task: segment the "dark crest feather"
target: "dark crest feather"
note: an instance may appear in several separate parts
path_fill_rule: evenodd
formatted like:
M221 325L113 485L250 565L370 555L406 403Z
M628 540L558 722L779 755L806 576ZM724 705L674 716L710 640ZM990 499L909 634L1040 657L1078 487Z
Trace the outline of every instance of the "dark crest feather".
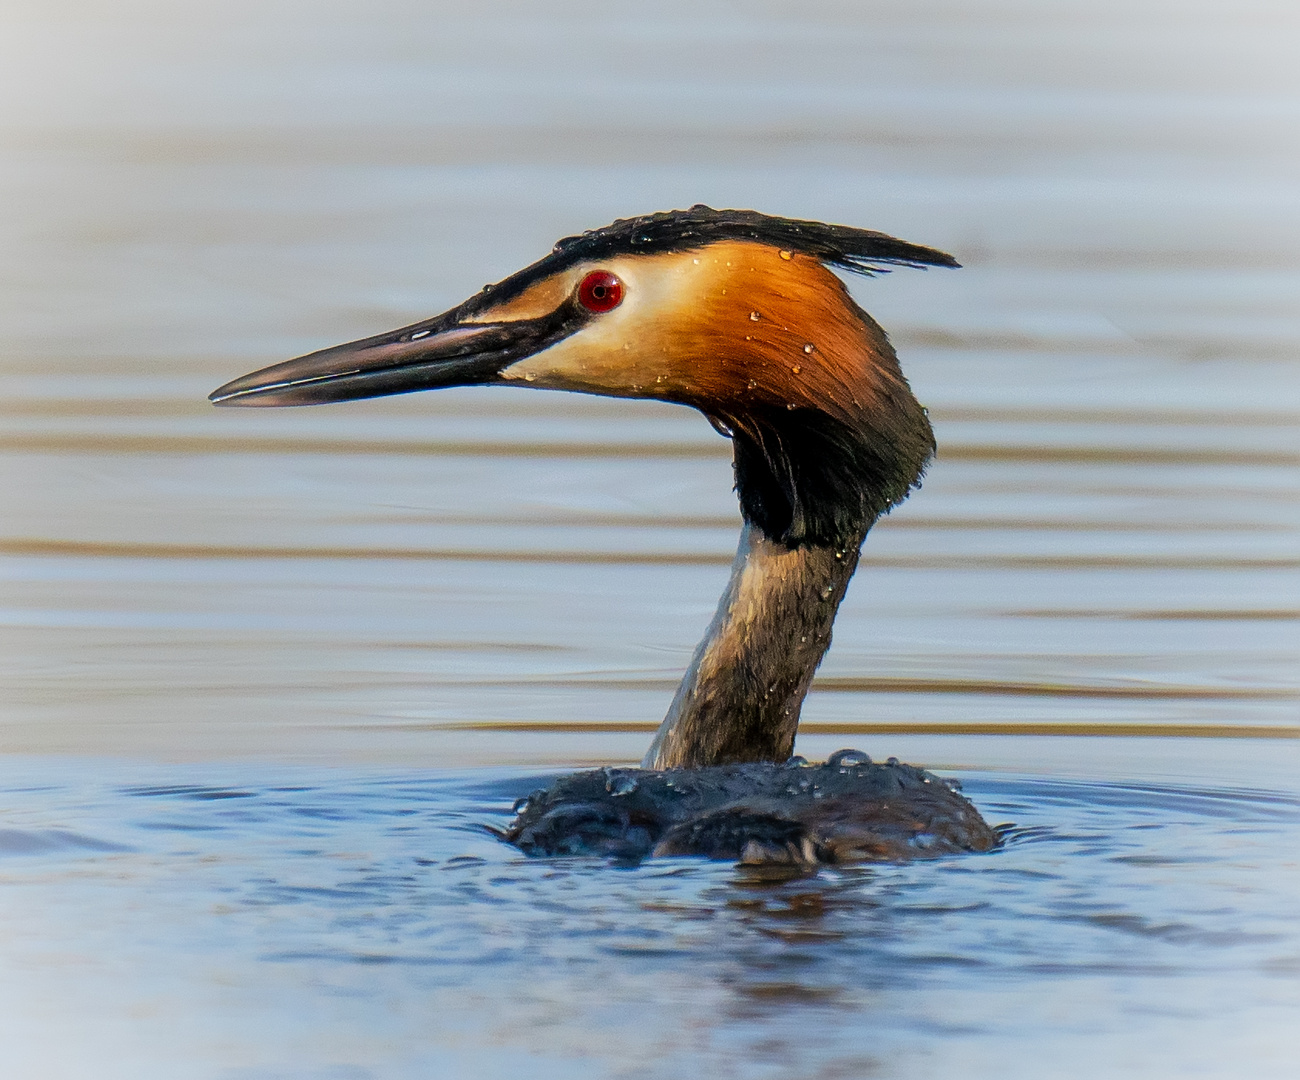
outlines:
M691 250L721 241L752 241L808 255L830 266L865 275L888 272L891 266L922 268L926 266L959 267L958 261L944 252L906 242L880 232L813 221L776 217L749 210L717 210L699 203L687 210L664 211L615 221L609 225L558 241L550 254L467 300L458 311L463 316L514 298L536 282L577 263L631 253L649 254Z
M597 259L619 253L687 250L723 240L753 241L813 256L825 263L865 275L888 271L888 264L917 267L932 266L959 267L955 258L941 251L908 243L880 232L813 221L776 217L749 210L716 210L700 203L689 209L661 212L616 221L605 227L562 239L555 245L553 255L568 260Z

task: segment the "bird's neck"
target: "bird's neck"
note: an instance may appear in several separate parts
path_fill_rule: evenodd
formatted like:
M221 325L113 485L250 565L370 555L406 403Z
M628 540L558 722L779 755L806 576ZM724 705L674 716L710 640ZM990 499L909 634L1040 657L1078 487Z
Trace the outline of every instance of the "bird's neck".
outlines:
M936 444L925 412L912 394L883 331L854 306L861 335L860 380L845 384L853 410L745 402L741 409L701 406L721 432L732 436L737 494L745 523L728 587L644 761L646 768L701 767L734 762L787 760L792 753L803 700L830 642L833 620L858 561L861 544L875 520L901 501L918 484Z
M783 761L791 757L802 704L820 661L830 645L833 620L857 563L867 525L853 538L839 545L790 547L767 538L757 526L745 524L730 579L713 620L695 655L643 764L656 769L703 766L756 760Z

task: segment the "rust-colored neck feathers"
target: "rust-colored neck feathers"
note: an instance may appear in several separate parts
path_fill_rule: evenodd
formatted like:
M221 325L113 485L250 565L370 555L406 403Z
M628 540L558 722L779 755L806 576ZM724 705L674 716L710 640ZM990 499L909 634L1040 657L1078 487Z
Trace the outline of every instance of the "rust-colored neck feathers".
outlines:
M698 249L646 255L616 255L599 262L627 285L623 303L566 339L507 368L502 377L548 388L672 401L696 407L734 436L738 491L745 516L769 538L793 546L807 544L842 545L909 493L933 451L933 438L923 410L912 395L884 331L855 303L838 277L810 255L748 241L722 241ZM477 319L532 318L556 305L595 264L581 264L538 282L500 307L484 309Z
M851 425L878 402L888 383L900 377L884 333L853 302L841 280L813 257L752 243L732 242L718 244L700 253L681 253L670 258L707 264L693 295L673 313L672 348L678 362L660 393L706 411L738 415L755 408L815 408Z

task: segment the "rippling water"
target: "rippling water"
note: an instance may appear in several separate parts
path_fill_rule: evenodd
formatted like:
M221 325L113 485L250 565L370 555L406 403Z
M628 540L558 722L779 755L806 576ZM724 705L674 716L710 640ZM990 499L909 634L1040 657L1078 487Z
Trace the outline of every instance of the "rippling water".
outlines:
M25 3L0 12L0 912L0 1043L26 1076L253 1078L548 1075L893 1076L1291 1075L1300 967L1295 915L1300 748L1300 23L1289 3L809 4L733 7L382 3ZM212 411L204 395L244 370L431 315L541 255L557 237L629 213L701 202L866 225L955 252L967 268L856 281L855 296L889 329L941 443L923 490L873 531L806 710L798 751L814 759L848 744L958 772L990 818L1018 825L1006 849L987 857L764 881L724 865L525 862L481 832L545 771L639 758L722 588L738 528L726 442L684 409L509 390L454 391L316 410Z
M674 858L621 870L590 860L529 860L485 835L482 823L505 821L511 801L545 778L523 774L347 775L261 767L133 769L81 766L31 774L27 787L5 787L8 827L0 832L0 876L7 922L24 930L9 942L0 1029L22 1075L167 1076L183 1061L225 1066L194 1074L238 1077L615 1076L930 1076L950 1070L976 1075L1222 1075L1289 1076L1295 1062L1300 942L1294 903L1300 892L1300 799L1267 791L970 775L966 788L994 820L1016 822L1003 851L918 865L824 870L809 878ZM82 1038L68 1039L67 1013L87 1018Z

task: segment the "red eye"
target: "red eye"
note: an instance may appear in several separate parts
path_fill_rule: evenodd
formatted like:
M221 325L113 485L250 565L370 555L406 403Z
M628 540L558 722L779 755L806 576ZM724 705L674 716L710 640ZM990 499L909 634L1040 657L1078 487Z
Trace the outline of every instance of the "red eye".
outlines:
M585 276L579 285L577 294L580 303L587 309L595 313L607 312L618 306L623 298L624 288L622 281L615 275L607 271L593 271Z

